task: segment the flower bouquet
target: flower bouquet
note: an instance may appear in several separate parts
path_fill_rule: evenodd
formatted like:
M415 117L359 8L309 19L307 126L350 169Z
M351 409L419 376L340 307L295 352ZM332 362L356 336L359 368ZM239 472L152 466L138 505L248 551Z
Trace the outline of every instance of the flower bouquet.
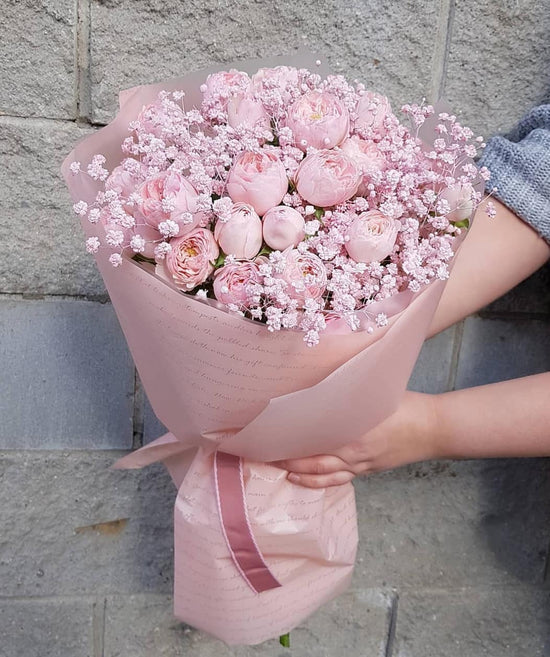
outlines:
M239 64L239 70L199 72L177 79L121 92L119 113L112 123L80 142L63 163L63 172L87 237L87 249L94 253L151 405L170 432L117 462L117 467L138 467L160 460L166 465L178 489L174 517L175 551L174 613L177 617L230 643L254 644L288 632L324 603L342 592L350 582L358 543L352 484L322 490L304 489L289 482L284 471L268 462L330 451L369 431L397 408L429 326L456 251L480 197L480 174L472 161L479 139L448 113L429 106L406 105L402 110L410 128L397 119L385 97L324 71L309 55L297 61L265 60Z

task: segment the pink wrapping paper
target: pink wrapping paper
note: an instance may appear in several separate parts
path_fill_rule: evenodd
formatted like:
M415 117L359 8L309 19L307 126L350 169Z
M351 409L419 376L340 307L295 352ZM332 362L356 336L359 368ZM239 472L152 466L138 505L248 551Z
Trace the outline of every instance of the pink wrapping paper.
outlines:
M344 591L351 580L357 545L357 531L354 496L352 484L314 491L290 484L285 472L263 462L327 452L369 431L398 407L445 283L438 281L416 294L404 293L377 305L377 312L386 312L391 320L382 330L322 334L319 346L307 348L299 331L269 332L265 326L226 312L213 303L205 303L183 294L148 267L127 259L115 270L101 251L95 256L151 405L170 433L120 460L116 467L139 467L155 461L164 461L178 489L174 514L175 565L174 612L178 618L231 644L255 644L290 631L321 605ZM214 485L213 460L216 449L244 458L245 497L252 533L268 567L282 587L254 594L235 566L221 530ZM120 143L127 134L127 126L145 104L152 101L160 89L185 89L187 107L191 98L198 102L198 86L208 73L203 71L174 81L129 90L121 94L121 111L111 124L79 143L63 164L63 173L74 200L93 202L99 184L84 176L74 177L67 168L74 159L86 164L96 152L106 156L109 170L121 161ZM238 68L254 72L259 66L285 64L315 67L312 56L297 63L287 59L251 62ZM102 229L85 221L83 227L89 237Z

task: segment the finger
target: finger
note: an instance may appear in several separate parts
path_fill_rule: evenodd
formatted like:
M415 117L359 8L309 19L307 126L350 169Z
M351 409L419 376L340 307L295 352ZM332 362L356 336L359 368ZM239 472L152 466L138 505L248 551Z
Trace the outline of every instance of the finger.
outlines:
M278 462L277 466L292 472L313 474L317 475L326 474L342 470L346 470L350 469L350 465L338 457L333 455L317 455L315 456L297 459L290 459Z
M305 487L316 489L341 485L352 481L355 475L354 473L346 470L341 470L327 474L322 475L308 474L300 474L293 472L289 473L287 478L293 483Z

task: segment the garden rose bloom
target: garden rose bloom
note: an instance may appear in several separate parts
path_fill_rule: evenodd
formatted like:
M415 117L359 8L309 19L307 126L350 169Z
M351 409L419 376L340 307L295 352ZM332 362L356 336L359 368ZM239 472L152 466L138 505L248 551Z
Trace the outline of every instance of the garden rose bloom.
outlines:
M224 253L233 255L237 258L242 258L251 259L259 253L262 243L262 224L259 217L251 206L244 203L238 203L233 206L229 220L225 222L218 221L215 226L214 231L214 236Z
M236 128L240 125L250 128L258 127L262 127L266 129L270 129L270 119L261 102L248 95L239 94L231 97L227 105L228 123L231 127Z
M471 184L462 184L458 183L449 187L443 189L439 194L439 199L447 201L451 209L450 213L446 215L449 221L456 222L469 218L472 214L474 207L474 202L472 198L474 190Z
M284 252L285 258L285 265L283 273L277 276L288 284L285 290L287 295L303 304L308 299L318 299L324 294L327 283L327 274L325 266L319 257L311 253L307 252L302 254L297 249L288 249Z
M386 161L384 155L374 142L362 139L355 135L343 141L340 147L342 151L348 155L356 164L359 168L362 174L362 179L357 191L357 195L366 196L367 192L366 186L370 181L370 177L375 173L383 171L386 167Z
M105 182L105 189L115 191L122 200L127 200L134 191L145 175L146 167L136 161L137 166L135 172L126 170L122 164L115 167Z
M188 291L203 283L214 270L213 262L219 257L219 248L211 232L203 228L197 228L185 236L172 239L170 243L172 248L162 264L157 264L156 272L171 281L181 290Z
M250 90L251 82L249 76L244 72L239 71L235 69L231 69L228 71L222 71L210 74L207 78L205 84L201 86L201 91L204 95L206 101L212 96L217 97L228 97L237 93L245 93Z
M356 130L371 132L376 135L383 136L387 133L384 125L384 121L387 116L392 114L391 106L387 97L374 92L366 92L359 100L356 108L357 118L354 126Z
M249 286L255 283L259 284L261 281L258 265L253 262L244 261L236 263L226 264L216 271L213 284L214 295L218 300L226 305L233 304L240 306L245 306L249 305L249 294L248 290Z
M290 89L297 89L299 83L298 72L296 68L284 66L279 66L272 68L260 68L252 77L252 88L255 93L261 93L265 91L276 90L281 94L283 102L289 102L291 99Z
M263 237L267 245L273 249L282 251L289 247L294 247L305 238L305 222L303 216L296 210L287 206L282 205L269 209L262 219L263 229Z
M227 191L233 202L241 202L251 205L258 215L262 216L268 209L280 203L288 188L288 182L285 167L274 152L263 150L258 153L244 151L237 157L229 173L227 181Z
M192 184L182 175L174 171L164 171L142 184L137 191L139 196L138 207L146 223L156 228L161 222L169 220L175 221L179 226L179 236L186 234L198 227L205 215L201 212L197 212L197 199L198 195ZM172 203L172 209L168 210L163 205L163 201Z
M362 176L359 168L347 154L341 151L331 150L321 150L305 157L300 164L295 175L295 182L298 193L309 203L321 207L328 207L340 204L355 195Z
M349 133L349 113L342 101L335 96L327 92L310 91L296 100L290 108L285 124L292 130L295 140L296 146L304 151L309 146L319 149L328 149L340 144Z
M351 258L357 262L369 263L375 261L380 261L392 253L398 235L399 222L386 216L377 210L373 210L361 214L353 221L348 230L349 241L345 242L345 247Z
M342 151L346 153L357 165L363 174L365 174L384 170L386 166L386 160L383 153L374 142L362 139L355 135L343 141L340 147Z
M165 138L167 133L172 129L174 123L183 121L183 111L180 106L173 102L165 104L159 100L149 105L143 107L137 118L140 125L140 132L151 134L157 138Z

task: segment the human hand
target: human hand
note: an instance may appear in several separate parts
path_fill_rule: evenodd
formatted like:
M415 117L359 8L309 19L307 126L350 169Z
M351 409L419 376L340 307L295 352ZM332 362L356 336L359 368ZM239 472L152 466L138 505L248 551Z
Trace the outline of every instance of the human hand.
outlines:
M291 482L310 488L319 488L344 484L352 480L356 475L367 474L390 469L410 463L439 457L437 442L437 418L433 396L414 392L407 392L396 412L362 437L328 454L322 454L304 458L290 459L274 462L273 465L289 471L288 478Z

